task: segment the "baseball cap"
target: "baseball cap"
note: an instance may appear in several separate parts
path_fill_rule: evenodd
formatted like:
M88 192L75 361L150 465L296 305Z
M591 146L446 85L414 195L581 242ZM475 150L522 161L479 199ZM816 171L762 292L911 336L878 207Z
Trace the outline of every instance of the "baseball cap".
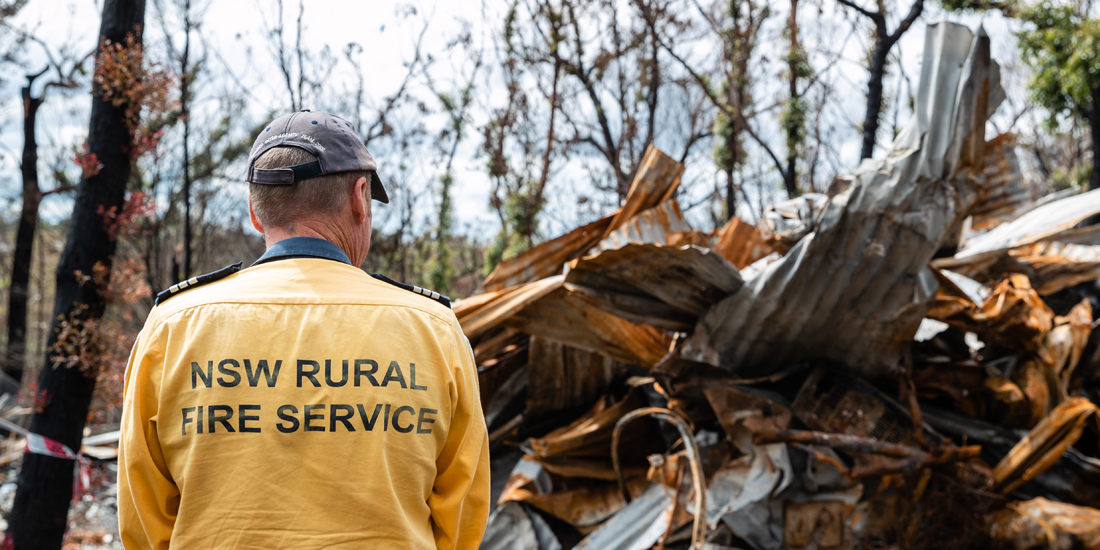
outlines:
M371 197L385 205L390 201L377 173L377 164L357 135L348 121L329 113L313 112L307 109L278 117L266 126L256 139L250 152L246 182L265 185L290 185L297 182L331 174L354 171L371 171ZM318 159L314 162L274 169L255 168L255 161L267 151L277 146L292 146L306 150Z

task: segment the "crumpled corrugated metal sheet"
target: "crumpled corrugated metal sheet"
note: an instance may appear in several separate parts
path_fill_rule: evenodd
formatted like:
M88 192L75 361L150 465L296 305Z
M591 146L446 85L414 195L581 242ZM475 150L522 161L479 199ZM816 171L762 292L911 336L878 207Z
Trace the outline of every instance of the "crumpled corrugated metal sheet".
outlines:
M662 203L671 198L680 184L681 177L685 169L684 165L667 156L653 145L649 145L622 206L614 215L613 220L604 235L605 238L638 214Z
M1016 550L1049 549L1054 550L1100 550L1100 510L1052 501L1040 497L1029 501L1010 503L1008 507L994 515L990 524L990 536L998 547Z
M773 249L764 236L756 226L749 224L734 215L719 232L718 236L711 249L729 261L740 270L771 253Z
M980 231L988 230L1017 217L1028 209L1033 203L1031 192L1024 180L1015 149L1016 139L1015 134L1005 133L992 139L986 144L985 171L985 181L981 189L979 201L971 211L971 230Z
M529 439L525 446L530 448L531 458L541 464L546 470L559 475L615 481L616 477L611 460L611 448L614 426L625 414L647 405L640 391L634 390L617 403L610 396L606 396L584 415L568 425L554 430L542 437ZM655 423L649 419L643 419L630 425L621 433L620 446L625 449L632 449L628 462L622 464L627 475L644 475L647 469L644 457L648 454L662 452L664 448L664 441L657 435Z
M527 510L523 503L510 501L495 509L490 516L479 550L561 550L562 546L547 523L537 513Z
M694 246L672 247L655 244L642 244L632 243L617 249L608 250L573 261L565 280L569 289L582 293L596 301L603 310L632 321L676 331L687 331L694 325L698 317L707 307L741 288L743 283L736 268L724 258L710 250Z
M1054 313L1032 288L1027 276L1014 274L999 283L981 305L962 298L955 300L938 299L928 313L929 317L949 324L963 330L977 333L984 341L996 343L1010 350L1025 352L1037 349L1052 326Z
M637 214L661 204L671 198L679 184L685 167L651 145L647 150L623 206L613 214L574 230L560 237L544 243L500 263L481 285L487 291L496 291L555 275L560 274L565 263L589 250L592 246L620 227Z
M786 253L799 241L815 229L817 221L828 202L830 197L824 194L816 193L808 193L789 200L766 207L758 226L764 237L774 249L782 253Z
M982 235L972 238L951 258L940 258L933 263L938 267L949 269L971 276L985 269L1012 249L1038 242L1043 239L1056 240L1058 234L1071 229L1080 222L1100 212L1100 189L1044 204L1030 211L1011 222L999 226Z
M1080 283L1100 278L1100 245L1086 245L1046 240L1009 251L1009 255L1013 261L1023 266L1023 271L1029 274L1038 293L1045 296Z
M1074 397L1067 400L1057 407L1022 439L1011 450L994 468L993 475L996 484L994 488L1004 494L1008 494L1027 481L1037 476L1050 467L1079 439L1084 429L1086 420L1097 413L1097 407L1086 398Z
M677 200L669 200L653 208L644 211L626 222L620 227L611 232L591 249L588 254L622 247L630 243L651 243L668 244L670 239L682 237L683 233L691 232L692 228L684 219Z
M576 481L561 477L551 478L541 464L529 457L524 457L516 464L500 496L499 505L511 501L520 501L567 522L582 533L591 532L627 504L616 482L598 481L587 479ZM649 488L651 483L642 477L635 477L625 484L632 498L637 498Z
M650 326L634 323L603 311L597 301L580 292L559 286L556 290L525 306L506 319L502 320L503 324L529 334L565 343L576 348L601 354L614 360L633 365L649 368L656 364L667 352L672 340L666 332ZM554 278L562 285L560 276Z
M559 274L564 264L602 239L605 232L612 222L613 216L608 216L578 228L552 240L540 244L512 258L500 262L489 276L483 281L482 286L487 292L498 291Z
M618 513L574 547L577 550L633 550L649 548L661 538L669 524L672 512L672 499L667 492L660 484L653 483L646 492L626 506Z
M707 310L683 353L688 357L741 373L762 373L807 357L824 357L843 362L868 375L885 375L899 360L902 348L910 342L938 285L927 265L946 234L958 226L975 201L981 178L986 116L994 106L990 98L1001 94L996 66L989 57L989 39L981 29L976 37L964 26L946 22L928 27L915 115L897 139L886 159L863 162L852 187L829 202L816 230L801 240L785 257L767 267L739 291Z
M563 288L564 276L558 275L491 293L485 293L486 298L479 300L475 297L471 299L478 302L467 307L460 301L464 307L456 308L455 312L467 338L473 341L498 326L524 308L558 289Z
M536 421L560 412L589 406L608 390L613 382L626 378L626 366L600 354L578 349L565 344L537 336L530 339L525 420Z

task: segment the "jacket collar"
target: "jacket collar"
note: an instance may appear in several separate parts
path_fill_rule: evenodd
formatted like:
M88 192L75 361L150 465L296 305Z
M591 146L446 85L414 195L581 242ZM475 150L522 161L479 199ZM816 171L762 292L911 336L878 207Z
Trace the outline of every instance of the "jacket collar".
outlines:
M349 258L338 246L324 239L309 237L292 237L280 241L269 247L263 255L251 265L254 266L273 261L296 258L316 258L332 260L351 265Z

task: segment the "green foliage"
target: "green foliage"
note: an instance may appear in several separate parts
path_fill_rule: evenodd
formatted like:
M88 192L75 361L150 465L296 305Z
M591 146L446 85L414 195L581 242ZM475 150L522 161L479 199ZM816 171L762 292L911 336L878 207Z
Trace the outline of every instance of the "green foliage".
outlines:
M537 231L539 208L534 204L537 199L531 193L534 184L524 187L525 191L510 193L505 199L503 207L505 226L497 235L485 252L484 261L484 272L486 276L502 261L513 257L529 249L533 244L532 238Z
M804 144L809 110L808 102L800 94L786 98L780 117L780 126L787 138L787 148L789 157L797 154ZM805 52L801 47L792 47L783 58L787 65L788 79L793 78L796 82L800 82L812 76L812 70Z
M1100 22L1080 16L1072 7L1056 5L1048 0L1020 12L1019 17L1028 25L1016 34L1022 59L1034 70L1029 88L1034 101L1049 111L1048 123L1052 128L1058 126L1061 117L1078 117L1087 119L1094 107L1094 91L1100 88Z
M1054 192L1071 189L1087 190L1093 167L1088 163L1079 165L1074 168L1068 167L1059 167L1052 172L1047 182L1052 192Z
M968 13L981 12L992 10L999 10L1007 17L1015 17L1018 13L1018 6L1015 0L998 1L980 0L939 0L940 6L948 11Z
M712 130L716 138L713 154L716 163L723 171L732 172L738 169L745 159L742 153L743 140L739 130L734 120L724 112L718 111Z

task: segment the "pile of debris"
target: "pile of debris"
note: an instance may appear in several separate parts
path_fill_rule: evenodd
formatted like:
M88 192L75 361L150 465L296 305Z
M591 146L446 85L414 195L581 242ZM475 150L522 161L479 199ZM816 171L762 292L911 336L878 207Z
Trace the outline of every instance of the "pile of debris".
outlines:
M692 230L674 198L684 166L650 148L619 211L501 263L484 284L484 293L456 303L455 310L475 352L493 453L495 507L481 548L523 550L559 549L916 547L1100 548L1100 446L1100 339L1091 331L1100 267L1100 226L1076 227L1100 211L1100 191L1036 201L1023 183L1010 134L985 140L986 121L1004 97L986 33L945 22L929 27L914 117L883 160L866 161L853 177L835 180L828 195L808 194L770 209L756 227L735 219L715 233Z

